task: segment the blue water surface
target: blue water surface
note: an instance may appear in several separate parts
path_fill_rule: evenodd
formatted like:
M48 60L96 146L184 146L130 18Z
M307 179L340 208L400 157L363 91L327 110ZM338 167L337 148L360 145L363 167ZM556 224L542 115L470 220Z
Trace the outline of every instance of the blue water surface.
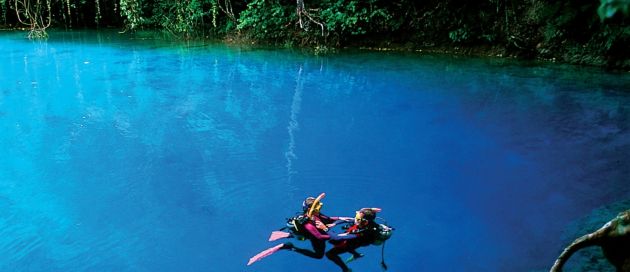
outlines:
M397 229L384 250L389 271L547 271L567 241L562 237L567 225L598 207L630 197L630 74L609 73L593 68L404 53L348 52L319 57L285 50L256 49L196 42L179 43L148 34L133 35L104 32L52 32L49 41L28 41L21 32L0 32L0 271L339 271L331 261L310 259L291 252L280 252L248 267L247 260L257 252L278 243L266 241L270 232L284 226L285 219L300 210L303 198L326 192L324 213L351 216L361 207L381 207L381 216ZM381 248L374 246L360 250L367 256L350 264L354 271L380 271Z

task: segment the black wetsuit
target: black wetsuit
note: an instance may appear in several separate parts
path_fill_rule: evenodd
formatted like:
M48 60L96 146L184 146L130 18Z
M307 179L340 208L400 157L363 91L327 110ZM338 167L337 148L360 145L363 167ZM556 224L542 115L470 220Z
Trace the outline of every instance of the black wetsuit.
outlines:
M339 255L343 253L350 253L356 256L359 254L356 251L357 248L370 245L375 242L378 236L379 228L378 223L370 222L367 226L353 230L351 227L348 234L344 236L336 236L331 238L331 243L335 244L335 247L329 250L326 254L327 258L337 264L344 272L351 271Z

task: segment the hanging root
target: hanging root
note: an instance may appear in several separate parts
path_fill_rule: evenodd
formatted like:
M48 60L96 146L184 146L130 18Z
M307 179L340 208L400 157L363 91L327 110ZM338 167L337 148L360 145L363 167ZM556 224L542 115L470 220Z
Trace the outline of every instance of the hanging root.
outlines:
M296 0L297 2L297 6L296 10L298 17L298 21L301 29L306 29L304 22L303 24L302 15L304 15L311 22L312 22L320 26L322 32L322 36L324 36L325 32L324 31L324 25L320 22L314 19L313 16L306 11L303 0Z
M14 0L14 9L16 13L18 21L22 24L28 26L30 29L28 36L29 39L44 39L48 37L46 30L51 25L51 5L50 0L43 0L46 2L41 4L41 0ZM43 11L44 6L47 10ZM47 12L47 15L42 13Z

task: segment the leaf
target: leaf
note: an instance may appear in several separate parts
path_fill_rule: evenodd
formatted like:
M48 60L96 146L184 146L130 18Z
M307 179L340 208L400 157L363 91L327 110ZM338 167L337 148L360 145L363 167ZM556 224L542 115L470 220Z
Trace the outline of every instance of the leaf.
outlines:
M610 18L613 17L618 10L618 8L616 7L607 7L606 14L606 18Z

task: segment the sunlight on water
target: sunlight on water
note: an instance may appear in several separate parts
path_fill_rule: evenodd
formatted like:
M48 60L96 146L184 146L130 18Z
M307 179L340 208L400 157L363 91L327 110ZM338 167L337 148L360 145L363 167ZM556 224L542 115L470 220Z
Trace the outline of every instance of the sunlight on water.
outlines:
M324 211L330 215L352 216L361 207L378 206L397 231L387 244L386 259L392 271L546 271L565 244L561 238L567 225L598 207L630 197L627 177L630 173L630 76L588 68L515 62L510 60L465 59L398 53L346 52L321 58L282 50L253 49L198 43L168 42L158 35L132 36L106 32L53 32L48 42L30 42L19 32L0 32L0 253L1 271L295 271L295 266L335 272L336 268L330 261L309 259L284 251L246 268L248 258L273 244L266 241L270 232L284 226L285 220L299 210L304 197L326 192ZM366 257L351 264L355 271L377 271L382 248L363 248Z

